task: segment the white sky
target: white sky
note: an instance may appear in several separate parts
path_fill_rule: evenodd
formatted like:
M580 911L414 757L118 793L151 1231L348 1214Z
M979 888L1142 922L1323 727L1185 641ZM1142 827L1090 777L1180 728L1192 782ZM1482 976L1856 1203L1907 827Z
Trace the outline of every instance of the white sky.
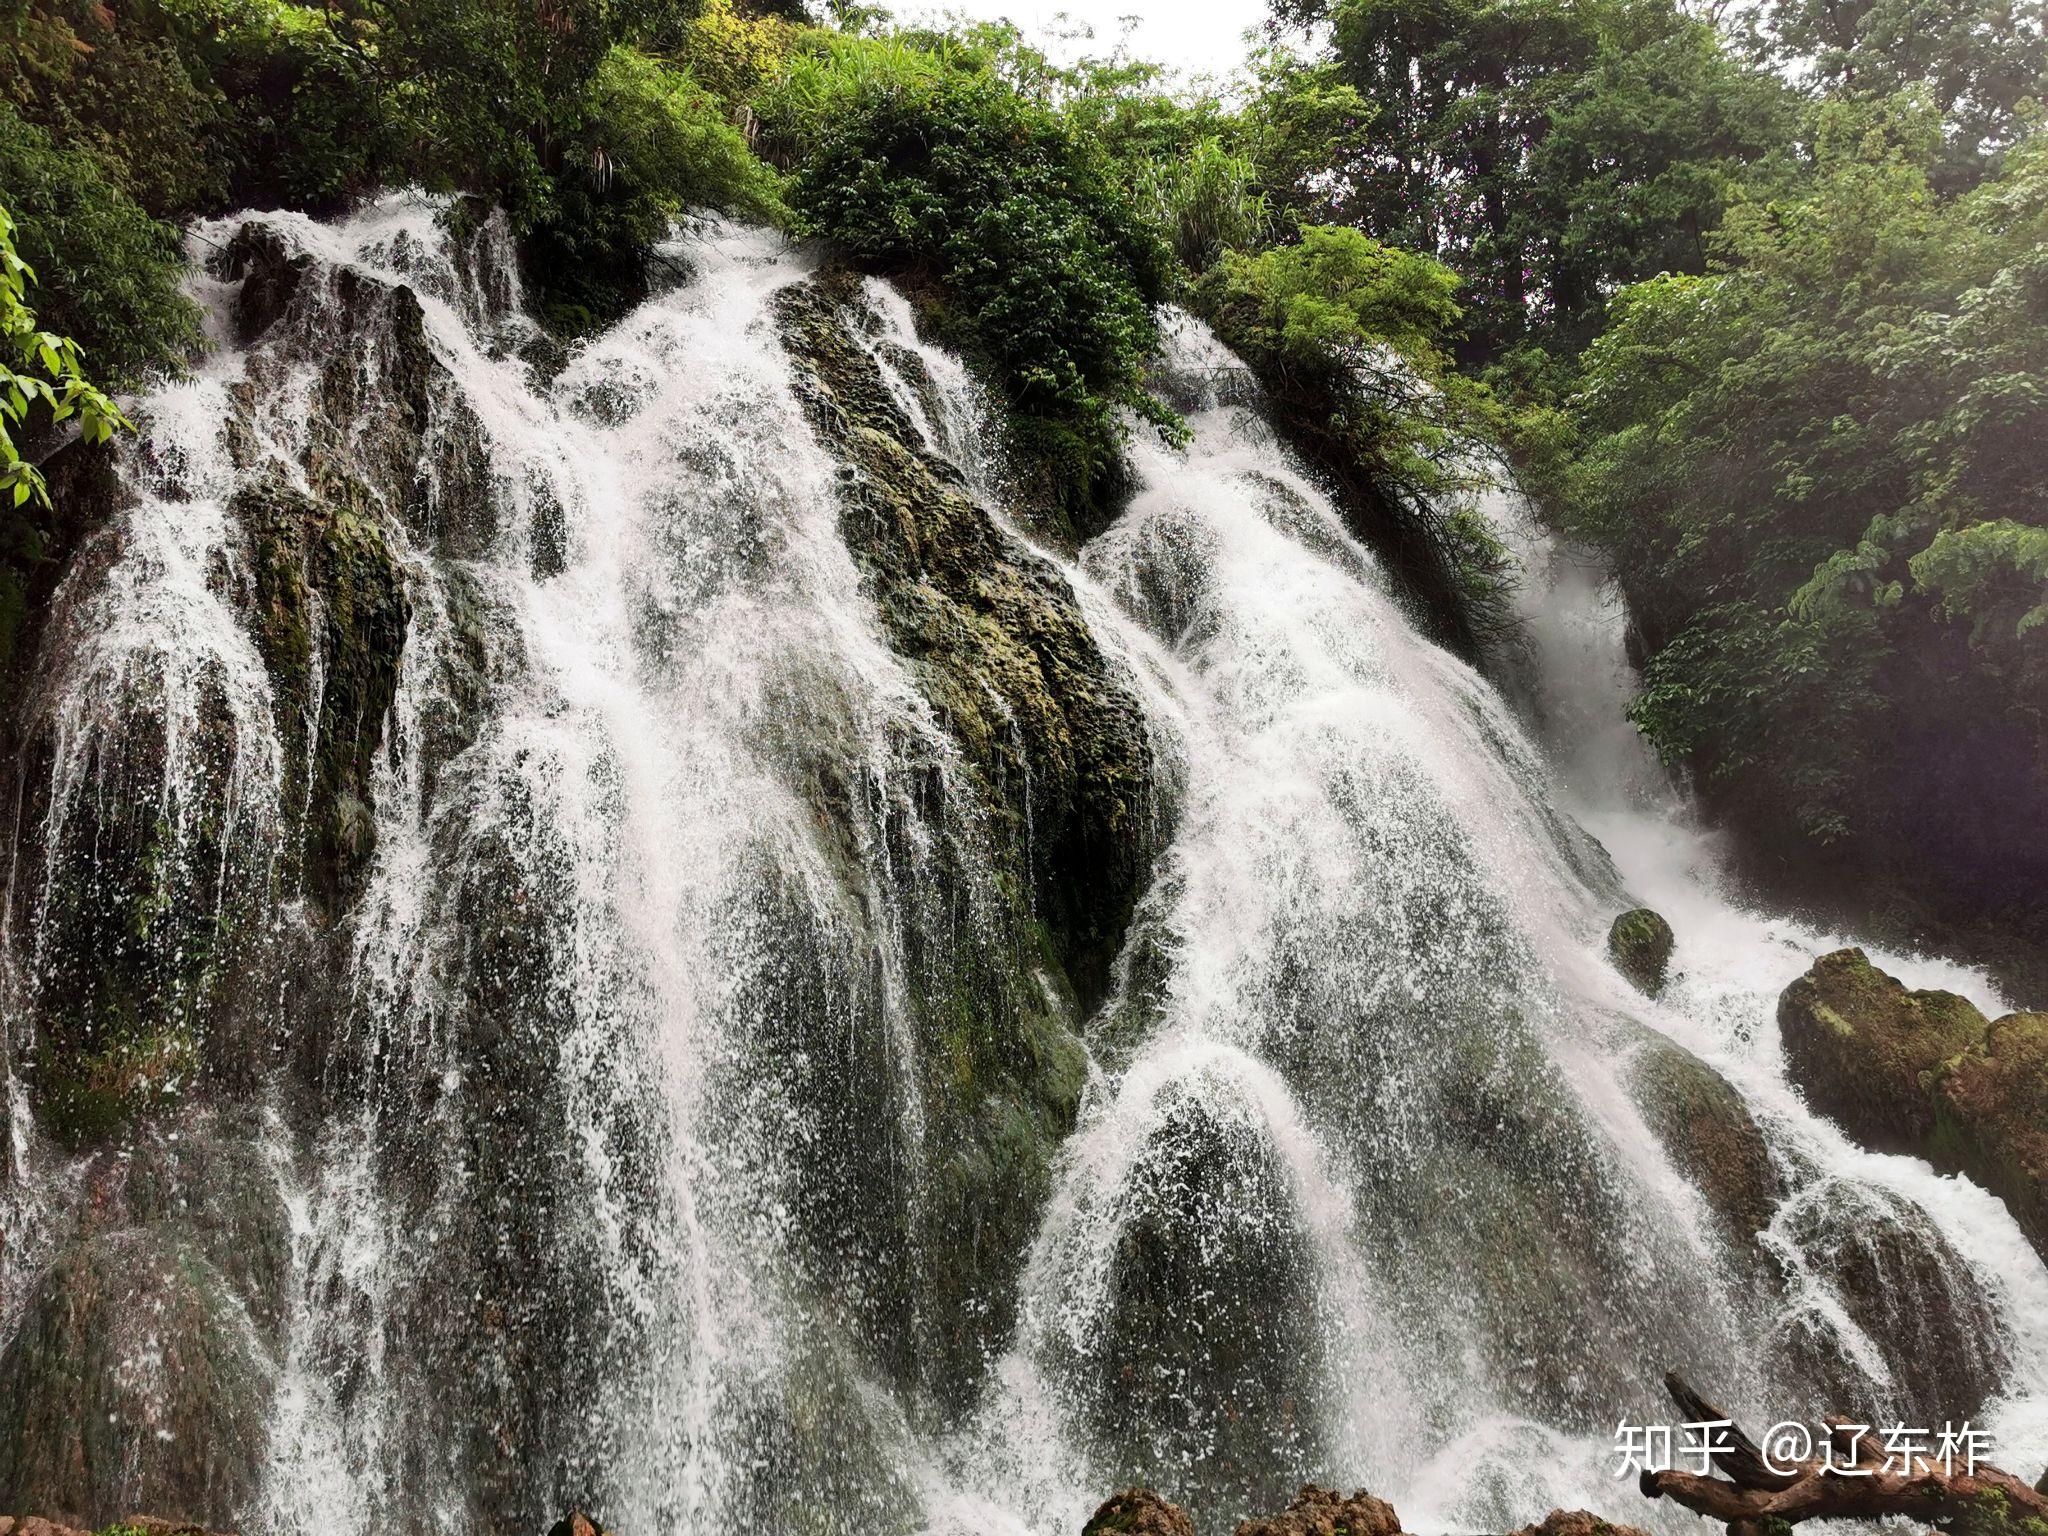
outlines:
M1266 0L895 0L891 8L901 22L930 20L952 11L977 19L1009 19L1056 58L1069 59L1081 52L1108 53L1123 33L1122 17L1139 18L1129 41L1132 55L1161 62L1185 74L1226 75L1244 61L1243 31L1262 22L1267 14ZM1055 41L1058 33L1073 30L1077 24L1094 29L1093 43L1079 46Z

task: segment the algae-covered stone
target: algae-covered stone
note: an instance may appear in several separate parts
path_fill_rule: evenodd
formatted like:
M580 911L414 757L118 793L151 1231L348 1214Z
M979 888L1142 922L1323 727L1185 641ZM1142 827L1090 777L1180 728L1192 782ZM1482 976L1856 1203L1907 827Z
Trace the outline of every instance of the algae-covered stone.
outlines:
M1674 944L1674 934L1667 921L1650 908L1639 908L1624 913L1615 919L1608 936L1609 953L1618 970L1641 991L1652 998L1660 994L1666 982L1668 967Z
M1741 1252L1749 1252L1785 1192L1760 1131L1740 1094L1715 1070L1678 1045L1657 1037L1648 1039L1630 1067L1629 1089L1675 1165L1711 1207L1729 1241Z
M227 1282L191 1239L173 1230L142 1228L93 1237L69 1249L39 1281L0 1363L0 1508L31 1509L93 1528L139 1507L225 1529L245 1506L262 1460L272 1372Z
M1043 917L1084 1006L1100 999L1155 845L1153 768L1142 706L1098 648L1072 591L1056 568L1005 534L957 485L957 477L927 454L846 317L857 283L841 273L791 288L777 300L783 338L799 369L799 393L814 428L847 467L840 529L873 590L883 628L1014 825Z
M2048 1013L2014 1013L1991 1022L1983 1040L1950 1062L1934 1084L1932 1096L1936 1122L1928 1153L1938 1167L1959 1169L2001 1197L2037 1249L2048 1259Z
M1969 1000L1945 991L1912 991L1871 964L1859 948L1825 954L1781 995L1778 1017L1789 1070L1816 1109L1834 1119L1861 1142L1877 1150L1923 1155L1936 1120L1928 1089L1932 1073L1985 1036L1986 1018Z
M330 916L344 909L359 890L375 843L371 782L374 757L384 741L386 719L395 694L411 614L404 581L382 524L359 490L316 500L273 476L241 490L232 504L251 548L250 624L276 690L277 722L287 759L286 806L303 806L307 890Z

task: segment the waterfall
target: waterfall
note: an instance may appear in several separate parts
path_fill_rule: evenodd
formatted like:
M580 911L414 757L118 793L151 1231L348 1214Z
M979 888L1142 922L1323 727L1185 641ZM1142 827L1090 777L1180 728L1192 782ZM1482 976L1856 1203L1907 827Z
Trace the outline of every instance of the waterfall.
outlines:
M569 354L527 320L503 220L461 202L394 194L335 224L257 213L202 225L192 248L214 345L201 369L145 400L109 506L52 602L26 716L5 930L10 1151L0 1194L0 1373L32 1387L74 1347L52 1319L81 1315L135 1357L83 1401L216 1454L146 1451L110 1472L0 1415L0 1475L133 1505L176 1497L246 1531L539 1529L576 1504L620 1531L1073 1532L1113 1487L1147 1479L1217 1529L1313 1480L1373 1488L1417 1531L1508 1529L1560 1503L1643 1524L1663 1517L1612 1476L1615 1420L1663 1417L1657 1383L1671 1365L1765 1423L1844 1403L1925 1414L1964 1397L2022 1467L2048 1456L2048 1276L2000 1204L1972 1185L1853 1147L1786 1083L1776 1042L1776 993L1837 938L1744 907L1727 893L1712 842L1628 727L1621 616L1597 577L1502 491L1487 509L1523 561L1528 655L1506 688L1424 640L1375 558L1258 416L1256 387L1196 321L1170 315L1159 383L1188 414L1185 445L1134 426L1130 505L1080 550L1055 548L1017 510L991 403L964 362L921 337L904 295L758 229L695 221L663 253L688 278ZM1607 921L1643 902L1677 929L1672 985L1646 1001L1604 959ZM1894 974L1998 1003L1987 979L1936 958L1873 955ZM79 1255L162 1261L147 1284L81 1292ZM1704 1167L1670 1109L1725 1129L1737 1171ZM1909 1328L1890 1337L1857 1274L1877 1273Z

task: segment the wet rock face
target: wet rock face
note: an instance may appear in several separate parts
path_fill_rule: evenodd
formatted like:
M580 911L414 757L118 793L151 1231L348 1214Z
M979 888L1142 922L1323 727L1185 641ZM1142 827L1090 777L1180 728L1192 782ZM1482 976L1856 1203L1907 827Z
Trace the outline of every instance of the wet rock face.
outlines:
M326 915L339 915L359 894L374 846L371 775L397 685L411 615L402 575L374 509L339 499L318 502L273 477L245 487L232 508L248 535L252 554L250 611L254 636L276 690L276 716L288 767L283 804L303 808L304 885Z
M1830 1412L1853 1411L1874 1421L1929 1424L1970 1419L1998 1389L2008 1372L2007 1349L1991 1302L1968 1265L1918 1208L1873 1186L1839 1185L1808 1194L1782 1221L1782 1237L1840 1305L1858 1338L1842 1337L1832 1319L1803 1310L1792 1313L1781 1331L1780 1345L1800 1376L1815 1384L1814 1403ZM1855 1363L1875 1356L1876 1380Z
M1615 919L1608 936L1609 953L1618 970L1642 992L1653 998L1660 994L1666 981L1669 962L1674 946L1674 935L1668 923L1659 914L1647 908L1638 908L1622 914Z
M1934 1111L1923 1078L1982 1037L1985 1017L1964 998L1940 991L1911 991L1870 964L1860 948L1826 954L1780 997L1778 1016L1790 1072L1817 1109L1835 1119L1858 1140L1876 1150L1919 1154L1934 1126Z
M1203 1516L1269 1505L1324 1461L1328 1411L1323 1323L1314 1264L1296 1194L1271 1142L1241 1120L1218 1113L1190 1090L1166 1111L1125 1188L1128 1207L1110 1267L1103 1316L1080 1362L1092 1430L1111 1462L1151 1479L1181 1478L1176 1490Z
M1014 542L959 488L949 468L914 446L917 436L849 328L846 308L857 288L850 275L827 276L787 290L777 302L784 341L798 367L800 395L814 428L845 465L841 529L873 587L881 624L989 787L992 802L1009 810L1043 917L1084 1008L1099 1000L1155 848L1153 770L1141 707L1097 647L1072 592L1054 568Z
M179 1131L148 1135L128 1154L102 1154L90 1172L80 1228L26 1299L23 1319L0 1364L0 1508L35 1509L50 1517L95 1528L138 1506L214 1526L230 1525L249 1497L263 1454L289 1255L286 1213L259 1150L235 1128L189 1118Z
M1739 1093L1720 1074L1686 1050L1658 1036L1646 1040L1631 1068L1630 1087L1637 1104L1680 1172L1706 1198L1731 1246L1740 1254L1754 1253L1757 1236L1767 1225L1785 1191L1762 1135Z
M237 759L250 748L223 694L203 683L196 718L182 723L175 738L160 708L141 691L109 702L109 720L87 739L71 769L91 793L73 793L59 815L48 805L58 726L50 724L28 752L30 795L23 867L50 875L15 883L35 950L28 983L36 1022L22 1063L36 1089L40 1124L67 1144L89 1144L191 1093L204 1082L231 1083L243 1077L262 1002L250 980L263 948L268 879L267 838L245 802Z

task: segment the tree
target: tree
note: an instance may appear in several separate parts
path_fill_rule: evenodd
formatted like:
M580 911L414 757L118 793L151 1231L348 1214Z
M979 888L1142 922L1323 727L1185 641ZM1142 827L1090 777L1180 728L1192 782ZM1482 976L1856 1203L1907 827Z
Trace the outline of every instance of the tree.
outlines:
M1526 339L1576 346L1592 333L1608 291L1666 268L1697 271L1735 172L1782 149L1791 135L1790 98L1782 85L1724 48L1708 25L1685 17L1670 0L1279 0L1281 23L1329 25L1328 69L1299 73L1287 85L1324 94L1343 87L1371 110L1360 145L1344 143L1334 163L1307 178L1347 222L1393 243L1434 253L1466 279L1473 358L1494 359Z

